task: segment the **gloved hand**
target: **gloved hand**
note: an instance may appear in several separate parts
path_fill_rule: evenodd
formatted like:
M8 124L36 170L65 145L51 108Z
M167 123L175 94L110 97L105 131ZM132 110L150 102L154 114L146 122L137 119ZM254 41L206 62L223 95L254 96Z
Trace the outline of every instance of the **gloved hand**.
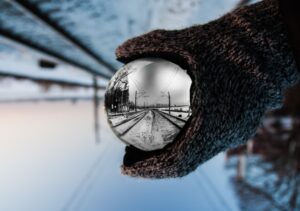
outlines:
M200 25L181 30L168 31L162 30L156 30L146 34L129 40L116 49L116 55L118 60L126 63L141 57L158 57L167 59L179 65L187 70L192 79L191 98L192 115L174 142L160 150L149 152L144 152L132 147L127 147L122 168L123 173L128 175L154 178L177 177L183 176L196 169L198 165L206 161L220 152L246 142L256 131L266 110L280 105L284 90L299 80L299 73L287 38L277 0L265 0L265 1L233 11L217 20L204 25Z

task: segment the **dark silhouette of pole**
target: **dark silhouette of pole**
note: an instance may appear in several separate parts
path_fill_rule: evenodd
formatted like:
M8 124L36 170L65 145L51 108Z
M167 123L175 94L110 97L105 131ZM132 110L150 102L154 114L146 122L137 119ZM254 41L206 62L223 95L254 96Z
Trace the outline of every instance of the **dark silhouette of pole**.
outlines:
M137 90L135 93L135 111L137 111Z
M93 77L94 91L94 122L95 139L95 142L98 143L100 142L100 138L99 134L100 130L98 129L100 129L99 124L99 105L98 88L98 82L96 77Z
M170 92L168 92L168 96L169 110L169 115L171 111L171 99Z

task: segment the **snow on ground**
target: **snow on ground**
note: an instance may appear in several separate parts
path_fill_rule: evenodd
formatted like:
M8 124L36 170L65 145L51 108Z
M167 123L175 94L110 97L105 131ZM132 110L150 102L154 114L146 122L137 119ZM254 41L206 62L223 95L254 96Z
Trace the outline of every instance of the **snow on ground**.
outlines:
M175 117L177 116L172 116L172 113L170 116L168 112L162 112L164 116L176 124L180 127L182 128L185 124L187 122L181 118Z
M85 53L78 47L63 36L47 24L40 19L33 15L17 3L14 1L0 1L0 23L0 29L21 38L21 39L26 41L55 54L68 60L71 60L80 65L87 66L95 71L107 75L105 76L110 76L111 74L106 68L101 65L94 59ZM85 25L84 21L79 24ZM82 13L81 17L84 15Z
M1 186L0 195L2 200L0 204L0 210L125 210L227 210L238 211L238 203L230 185L228 175L224 168L224 155L221 154L202 165L198 170L184 178L165 180L145 180L127 177L120 174L119 164L121 164L125 146L115 138L106 124L106 120L102 118L101 141L99 145L94 145L91 105L81 103L73 107L68 104L51 104L43 103L36 105L1 105L1 115L0 122L1 128L5 128L0 134L0 139L3 143L1 158ZM107 60L114 64L121 65L115 61L114 48L130 37L138 35L157 28L173 29L186 27L195 24L201 24L218 17L235 7L238 0L178 0L162 1L134 0L129 2L121 0L113 1L92 0L88 1L46 1L30 0L40 4L44 12L52 12L51 18L60 20L59 24L67 24L66 29L73 31L73 35L83 39ZM14 51L9 51L1 55L0 71L16 71L12 73L56 79L74 80L84 83L91 83L91 77L71 68L61 65L51 72L40 70L36 67L37 59L25 58L24 55L29 55L28 51L18 50L21 56ZM26 25L26 21L14 21L23 17L18 14L12 19L2 13L1 17L4 23L9 27L17 29L19 33L29 33L24 37L30 37L45 46L49 45L70 57L86 62L77 52L72 53L73 48L64 48L52 33L35 24ZM0 92L0 96L17 97L40 96L43 90L31 82L27 85L22 82L7 86L6 81ZM82 7L75 5L73 13L65 13L70 6L70 2L74 2ZM53 87L52 93L68 94L62 90ZM76 91L77 95L85 94L85 90ZM91 7L86 4L99 5L98 7ZM207 175L211 182L209 183L203 172ZM102 109L100 116L106 115ZM92 67L94 62L88 61ZM87 91L89 95L93 95L91 91ZM208 184L215 184L213 188Z
M0 46L6 46L6 49L0 48L0 73L3 74L22 76L29 77L37 79L56 80L77 83L85 85L89 85L93 84L93 79L92 75L84 70L75 67L62 62L54 58L42 53L28 49L27 47L18 44L2 37L0 37ZM55 68L51 69L41 68L39 65L39 59L46 59L57 64ZM102 80L98 80L103 84Z
M60 98L70 97L75 98L92 97L94 93L93 88L84 88L76 87L72 89L49 83L42 85L30 80L17 80L13 78L5 77L6 73L9 76L17 76L39 80L56 81L79 84L88 86L92 86L94 82L92 75L84 70L74 67L42 53L31 50L26 47L11 41L0 36L0 75L4 75L4 77L0 77L0 101L22 100L29 99ZM52 69L46 69L39 66L39 59L46 59L49 61L57 63L56 67ZM98 86L106 86L107 81L100 77L96 77ZM98 96L103 96L105 90L98 91Z
M79 40L94 52L116 67L121 65L115 60L114 49L128 38L159 28L168 29L178 29L190 26L194 24L202 24L219 17L225 13L232 10L237 4L239 0L189 0L185 1L177 0L166 1L160 0L155 1L141 0L133 0L129 3L123 0L109 1L96 0L86 1L77 0L67 1L55 1L45 0L43 1L31 0L29 1L34 4L59 25ZM60 80L85 84L92 84L93 80L90 74L47 55L30 49L3 37L0 37L0 74L13 74L23 76L32 77L37 79ZM26 40L35 44L49 49L63 56L90 67L104 73L109 74L106 69L74 47L71 43L65 40L41 21L30 15L21 8L8 1L3 1L0 4L2 11L0 15L0 20L3 20L0 27L22 37ZM58 66L52 70L40 68L38 64L39 59L45 59L56 62ZM100 79L98 83L105 86L107 84L106 80ZM183 118L187 118L185 113L182 113ZM173 112L172 115L179 116Z
M135 119L133 124L129 125L131 126L139 120L139 122L135 125L126 133L121 137L125 142L133 145L143 150L152 150L156 149L161 148L172 141L178 133L179 129L156 111L154 110L149 110L144 117L140 120L140 118ZM122 126L122 131L126 131L129 127L127 126L131 123L127 123ZM119 127L115 129L119 131Z
M126 143L134 145L141 149L147 150L161 148L165 145L173 140L179 131L179 129L185 125L185 121L179 118L172 116L165 112L154 109L149 110L143 110L136 112L113 113L109 114L108 118L111 125L116 134L122 138Z
M122 120L125 122L119 125L117 123L117 126L113 127L114 131L116 131L117 134L121 135L123 134L136 123L142 118L144 117L145 113L143 112L139 114L132 118L132 120L130 117L129 121L125 120Z
M127 121L140 115L141 115L141 111L136 112L134 111L132 112L119 113L115 114L109 113L108 118L112 125L114 126L121 123L125 121Z
M185 112L180 112L176 111L175 113L174 111L172 112L171 110L170 114L173 116L180 118L184 120L188 120L189 116L190 118L191 113Z
M171 0L167 1L161 0L133 0L129 1L123 0L106 1L100 0L91 0L87 1L77 0L68 1L48 0L38 1L40 0L30 0L46 14L76 38L80 39L83 43L112 64L119 66L119 62L115 61L114 49L123 42L130 38L152 30L160 28L165 29L178 29L197 24L202 24L219 17L225 13L233 9L240 0Z
M190 115L191 115L190 106L178 106L174 107L171 107L170 112L170 113L172 116L180 118L186 121L186 119L187 121ZM159 108L157 109L165 113L169 114L169 109L164 107L165 108Z
M41 1L35 0L29 0L52 20L90 49L109 63L116 67L120 67L120 63L115 60L114 52L116 47L131 37L139 35L158 28L167 29L178 29L190 26L196 24L202 24L219 17L225 13L232 10L240 0L186 0L188 1L176 0L167 1L159 0L133 0L129 2L122 0L111 1L93 0L87 1L75 0L69 1L45 0ZM93 59L85 54L41 21L31 15L23 9L10 1L2 1L0 4L0 19L2 23L0 28L9 31L14 34L20 36L24 39L39 46L46 48L55 53L108 75L112 74ZM10 54L19 54L15 52L7 51L7 56L0 63L0 72L12 71L16 71L21 74L29 74L41 77L62 77L68 79L82 80L82 77L76 76L78 71L73 68L68 72L65 66L58 71L56 70L50 73L40 73L36 67L36 61L11 60ZM24 53L21 48L19 52Z

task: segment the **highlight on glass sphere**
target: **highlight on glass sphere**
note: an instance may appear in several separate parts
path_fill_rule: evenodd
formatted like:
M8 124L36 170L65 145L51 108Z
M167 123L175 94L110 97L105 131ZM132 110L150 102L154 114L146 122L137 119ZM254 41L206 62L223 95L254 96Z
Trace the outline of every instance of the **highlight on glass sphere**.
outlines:
M162 148L174 140L181 129L191 115L190 98L191 77L181 67L167 60L155 58L145 58L133 61L125 65L120 69L116 73L109 82L105 95L105 104L107 116L109 124L116 135L125 143L145 151L157 150Z

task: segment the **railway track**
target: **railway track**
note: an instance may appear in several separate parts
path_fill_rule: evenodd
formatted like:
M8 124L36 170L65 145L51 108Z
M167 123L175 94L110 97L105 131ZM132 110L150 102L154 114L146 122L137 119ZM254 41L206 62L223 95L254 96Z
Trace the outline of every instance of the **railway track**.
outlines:
M164 113L157 110L155 110L154 113L159 115L163 117L165 119L170 123L176 127L176 128L180 129L183 128L169 118L164 114L162 114Z
M148 131L149 132L145 132L150 135L159 131L164 134L167 133L164 131L166 131L170 132L171 131L165 128L176 128L176 131L180 130L184 125L186 121L177 117L170 115L158 110L154 109L149 109L151 110L145 110L131 117L120 122L113 126L115 130L119 133L120 137L126 135L129 131L133 134L137 134L140 133L140 129L136 127L142 126L144 131ZM157 129L153 130L154 125L156 125L156 128L162 128L158 130ZM147 125L149 126L144 126Z
M154 110L166 119L172 124L178 128L180 129L185 125L186 121L182 119L168 114L158 110Z
M134 115L133 116L118 123L114 125L113 126L113 127L117 127L130 121L142 115L145 111L142 111L138 112Z
M143 119L149 111L143 111L142 113L130 119L128 119L122 123L115 126L114 127L118 132L118 127L125 125L123 124L128 124L128 126L125 130L121 131L120 132L120 136L123 136L124 135L129 131ZM132 124L129 123L132 122Z

